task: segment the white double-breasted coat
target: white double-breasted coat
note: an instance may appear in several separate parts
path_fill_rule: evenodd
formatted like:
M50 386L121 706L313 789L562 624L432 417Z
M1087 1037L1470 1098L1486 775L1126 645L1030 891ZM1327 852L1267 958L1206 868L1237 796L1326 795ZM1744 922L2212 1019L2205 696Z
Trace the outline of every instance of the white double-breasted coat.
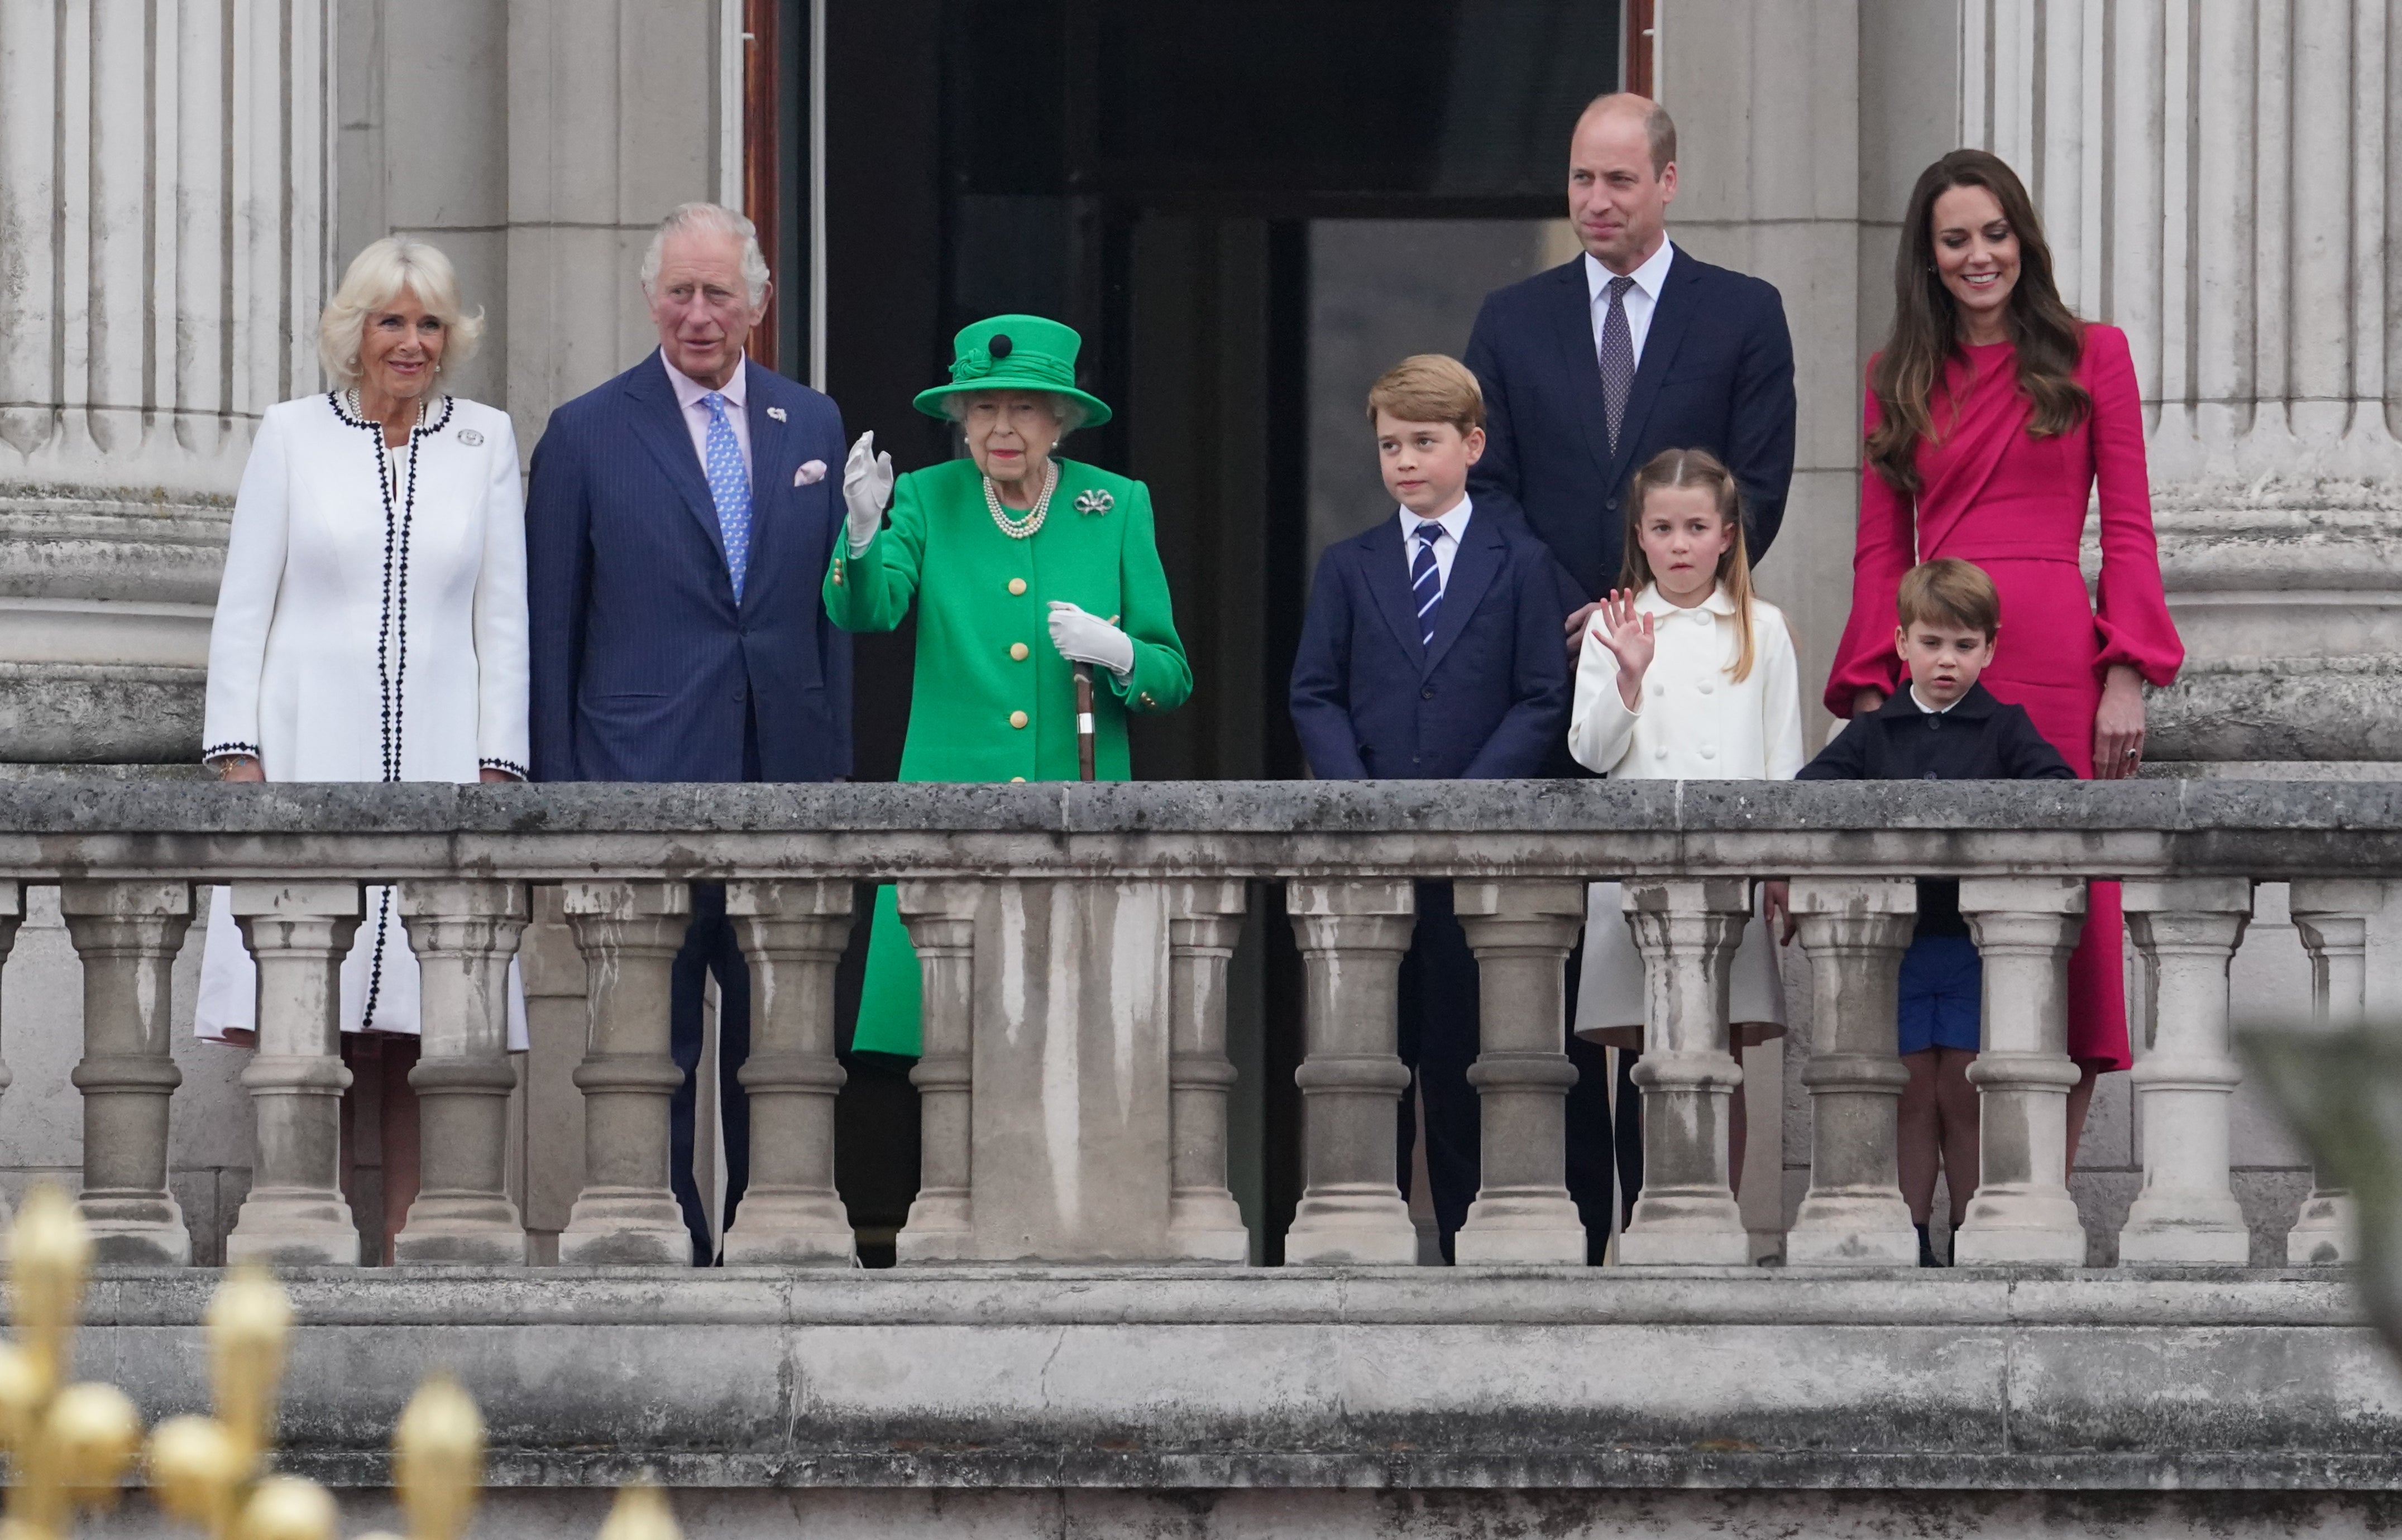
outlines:
M1654 617L1654 657L1645 675L1638 711L1627 708L1619 691L1617 659L1592 630L1581 645L1569 734L1571 752L1585 767L1616 778L1788 779L1804 763L1798 663L1787 620L1775 606L1755 596L1750 604L1755 661L1744 681L1728 672L1738 655L1737 608L1722 585L1698 606L1685 610L1662 598L1654 584L1637 596L1636 609ZM1643 963L1622 912L1620 884L1603 882L1589 888L1586 942L1575 1027L1579 1035L1623 1047L1640 1048L1645 998ZM1748 1043L1781 1034L1785 1013L1774 943L1755 908L1732 967L1730 1019L1750 1027Z
M264 414L239 490L209 653L203 758L255 754L269 781L476 781L488 766L522 777L528 760L528 645L521 485L515 435L505 412L451 396L433 399L406 447L385 448L380 426L359 419L347 398L330 392L279 404ZM389 887L367 889L365 918L341 972L344 1030L418 1031L417 968ZM222 888L214 899L196 1012L201 1037L255 1027L255 974ZM511 989L510 1041L522 1047L521 1003Z

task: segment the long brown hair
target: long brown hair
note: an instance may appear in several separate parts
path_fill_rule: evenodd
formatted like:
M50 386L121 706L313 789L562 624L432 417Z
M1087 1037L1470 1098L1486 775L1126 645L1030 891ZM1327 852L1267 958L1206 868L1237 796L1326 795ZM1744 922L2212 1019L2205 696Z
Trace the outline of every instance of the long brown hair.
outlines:
M2006 324L2015 351L2019 390L2034 404L2029 436L2043 437L2068 432L2083 421L2092 406L2090 393L2074 378L2083 347L2083 324L2061 299L2039 219L2022 182L2005 161L1985 151L1963 147L1950 152L1926 169L1911 195L1896 260L1894 326L1871 371L1871 385L1882 410L1882 422L1866 439L1867 461L1898 490L1915 493L1920 485L1914 458L1919 442L1935 435L1931 400L1948 361L1958 355L1960 324L1956 303L1937 271L1933 227L1933 205L1944 192L1962 186L1979 186L1993 194L2020 245L2020 273L2007 301Z
M1636 473L1629 486L1620 587L1637 592L1655 581L1639 539L1644 508L1650 493L1658 489L1694 487L1709 491L1719 515L1731 526L1733 536L1717 564L1716 582L1726 587L1735 609L1740 645L1734 663L1726 670L1735 682L1746 680L1755 664L1752 615L1752 593L1745 529L1745 510L1740 488L1729 467L1704 449L1671 449L1662 450Z

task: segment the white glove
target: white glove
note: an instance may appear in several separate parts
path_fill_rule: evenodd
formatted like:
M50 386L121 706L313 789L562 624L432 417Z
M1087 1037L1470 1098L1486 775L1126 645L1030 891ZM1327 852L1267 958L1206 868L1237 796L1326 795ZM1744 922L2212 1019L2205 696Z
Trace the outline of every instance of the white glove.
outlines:
M1048 628L1054 646L1067 660L1105 666L1122 679L1130 674L1136 662L1133 642L1121 628L1088 613L1070 602L1053 600L1050 604Z
M850 449L844 471L843 493L848 511L847 525L849 554L855 557L866 549L882 525L882 515L889 502L895 477L890 454L875 452L873 430L863 433Z

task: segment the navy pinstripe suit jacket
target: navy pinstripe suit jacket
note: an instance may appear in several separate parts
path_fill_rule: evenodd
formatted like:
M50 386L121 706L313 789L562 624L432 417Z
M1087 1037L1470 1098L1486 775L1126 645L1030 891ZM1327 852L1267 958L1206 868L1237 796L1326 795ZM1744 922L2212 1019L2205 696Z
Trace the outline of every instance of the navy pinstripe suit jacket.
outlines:
M743 779L745 724L754 708L761 774L768 781L823 781L847 777L851 767L851 640L825 616L820 589L844 520L839 493L845 447L839 410L826 396L746 361L746 406L752 461L752 538L742 603L735 601L714 503L657 352L629 371L555 410L534 453L526 513L531 658L531 767L535 780L725 781ZM822 477L795 486L795 473L811 459L824 462Z

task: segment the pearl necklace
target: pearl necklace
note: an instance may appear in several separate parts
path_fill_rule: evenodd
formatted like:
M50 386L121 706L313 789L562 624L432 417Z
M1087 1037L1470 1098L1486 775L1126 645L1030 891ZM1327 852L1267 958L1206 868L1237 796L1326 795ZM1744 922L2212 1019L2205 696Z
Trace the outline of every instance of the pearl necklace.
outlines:
M1048 467L1043 489L1031 511L1023 519L1012 519L1000 500L995 483L988 475L982 478L983 491L991 516L1001 533L1015 540L1028 540L1042 529L1047 516L1048 507L1058 480L1058 467L1055 461Z

